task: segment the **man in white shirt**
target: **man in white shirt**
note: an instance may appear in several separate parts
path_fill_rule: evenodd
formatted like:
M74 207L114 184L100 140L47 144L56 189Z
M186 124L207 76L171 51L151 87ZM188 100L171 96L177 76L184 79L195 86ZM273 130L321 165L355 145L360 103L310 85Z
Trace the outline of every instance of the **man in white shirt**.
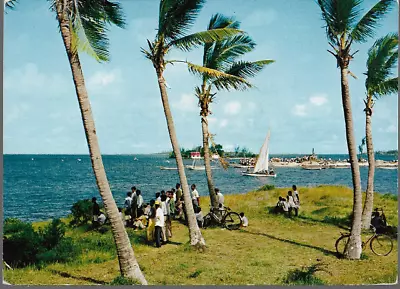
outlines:
M106 220L106 216L102 213L98 216L98 221L100 225L103 225L104 224Z
M163 194L161 197L161 207L164 217L164 225L162 228L162 239L164 243L168 241L167 231L166 228L165 223L168 218L168 207L166 201L167 201L167 197L166 194Z
M155 222L155 237L156 245L157 247L161 247L162 229L165 225L164 215L163 211L160 206L160 202L156 201L155 204L156 211Z
M132 193L131 197L132 197L131 215L131 219L134 220L137 218L137 196L136 191L137 191L135 186L134 185L131 189Z
M128 215L130 219L131 213L131 207L132 201L131 194L133 193L129 192L128 192L124 202L125 214L126 218ZM130 224L129 223L128 219L126 222L126 225Z
M299 194L297 190L297 186L295 185L292 186L293 191L293 195L295 204L299 207L300 203L299 196Z
M193 204L195 207L200 206L199 198L199 194L196 188L196 185L194 184L191 185L192 193L192 198Z
M217 196L218 204L220 204L224 205L224 197L218 188L215 188L215 191Z
M143 203L143 198L141 194L141 191L139 190L136 191L137 201L137 217L141 217L139 216L143 215L143 207L142 209Z

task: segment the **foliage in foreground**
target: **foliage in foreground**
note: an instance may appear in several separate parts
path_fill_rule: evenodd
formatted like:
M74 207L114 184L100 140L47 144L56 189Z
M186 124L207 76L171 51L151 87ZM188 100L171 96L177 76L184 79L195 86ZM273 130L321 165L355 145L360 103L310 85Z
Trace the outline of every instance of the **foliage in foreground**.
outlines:
M24 267L30 265L35 265L41 268L45 263L60 262L65 262L73 260L79 253L77 248L71 238L65 237L66 228L65 224L58 219L55 219L44 228L37 231L34 230L31 223L25 223L20 220L12 218L13 219L6 219L4 225L4 237L3 241L4 249L4 259L11 267Z

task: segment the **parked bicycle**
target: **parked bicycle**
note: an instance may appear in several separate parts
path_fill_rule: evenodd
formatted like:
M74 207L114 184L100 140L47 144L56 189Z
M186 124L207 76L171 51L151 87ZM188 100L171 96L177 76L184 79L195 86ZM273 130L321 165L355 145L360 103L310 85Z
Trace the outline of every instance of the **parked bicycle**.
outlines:
M230 230L235 230L239 229L242 223L242 221L239 214L235 212L231 211L232 210L228 207L224 207L224 209L222 210L215 208L211 208L209 213L204 217L203 222L203 228L205 228L209 227L213 225L220 225Z
M362 242L362 248L364 249L369 242L370 246L373 253L379 256L386 256L390 254L393 249L393 241L389 236L385 235L385 231L383 227L376 228L371 224L371 230L373 231L373 235L365 242ZM335 244L336 250L338 257L343 257L345 248L350 236L349 232L345 234L341 233L341 237L338 238ZM384 214L383 209L379 209L383 212L380 216L382 220L382 225L387 226L386 222L386 218ZM378 209L375 209L376 214L378 211Z

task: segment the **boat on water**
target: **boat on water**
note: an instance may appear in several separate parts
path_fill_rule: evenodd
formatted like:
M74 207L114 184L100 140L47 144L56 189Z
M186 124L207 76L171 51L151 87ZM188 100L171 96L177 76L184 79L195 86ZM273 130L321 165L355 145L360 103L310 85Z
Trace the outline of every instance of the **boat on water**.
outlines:
M230 164L228 165L234 168L254 168L254 166L249 166L235 163L234 164Z
M269 170L269 147L270 131L268 131L268 133L264 142L260 150L260 154L259 155L253 171L250 171L250 169L248 166L247 171L242 172L243 177L244 176L261 177L276 177L277 175L273 170Z
M179 168L175 167L168 167L160 166L160 169L163 170L176 170Z
M205 171L205 165L196 165L197 160L203 159L200 154L200 152L191 152L191 157L193 160L193 161L192 165L186 165L185 167L190 170L199 171ZM211 166L211 169L216 169L219 167Z
M325 167L318 165L302 165L302 168L306 170L318 170L325 169Z

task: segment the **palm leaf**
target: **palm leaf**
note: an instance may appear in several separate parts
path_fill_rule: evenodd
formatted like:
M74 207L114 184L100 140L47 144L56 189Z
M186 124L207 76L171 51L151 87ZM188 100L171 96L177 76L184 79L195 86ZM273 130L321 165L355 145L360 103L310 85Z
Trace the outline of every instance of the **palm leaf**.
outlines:
M366 42L368 38L373 37L374 35L374 31L378 26L378 21L382 19L385 14L391 9L391 5L396 1L393 0L380 0L376 5L369 10L355 26L351 32L351 36L355 41L362 42Z
M220 86L227 90L233 89L238 90L243 90L252 86L246 79L233 75L228 74L224 72L209 68L198 65L188 62L187 61L189 71L193 74L202 77L206 76L209 79L220 80L221 82L217 88Z
M119 27L125 27L125 21L120 4L107 0L87 0L83 1L77 0L68 1L70 14L69 14L72 30L72 38L73 49L85 52L86 53L98 61L109 61L109 54L108 50L109 46L109 41L107 35L109 25L113 24Z
M159 24L158 31L158 35L163 37L165 40L170 41L176 40L186 35L195 21L206 0L161 0L160 5Z
M336 42L336 36L341 35L351 30L356 21L357 18L361 11L361 7L362 0L318 0L318 3L321 9L322 13L322 19L326 22L327 26L327 36L332 42Z
M374 87L372 91L370 91L371 95L372 95L376 98L379 98L386 95L393 94L397 93L398 91L399 82L398 81L398 77L394 77L396 78L392 78L380 83L376 86Z
M225 73L243 78L248 78L253 77L259 72L267 65L272 63L276 61L273 60L262 60L253 62L244 61L240 61L233 64L229 69L225 71Z
M11 10L15 9L15 6L18 1L16 0L4 0L4 8L7 9L11 9Z
M183 37L176 40L170 42L167 46L168 48L173 46L182 50L186 51L190 51L191 49L203 44L221 40L227 37L229 37L243 32L237 29L231 28L222 28L220 29L216 29L199 32L189 35Z
M208 51L204 52L207 54L206 63L203 63L203 65L210 68L219 69L224 69L229 66L233 64L237 58L253 50L256 45L252 38L247 35L244 34L240 35L236 35L225 40L216 42L214 45L209 47Z
M392 71L395 67L397 62L398 52L398 37L396 33L391 33L377 40L372 47L368 50L367 69L367 78L365 84L368 91L374 90L374 87L376 87L382 82L386 81L391 75Z

